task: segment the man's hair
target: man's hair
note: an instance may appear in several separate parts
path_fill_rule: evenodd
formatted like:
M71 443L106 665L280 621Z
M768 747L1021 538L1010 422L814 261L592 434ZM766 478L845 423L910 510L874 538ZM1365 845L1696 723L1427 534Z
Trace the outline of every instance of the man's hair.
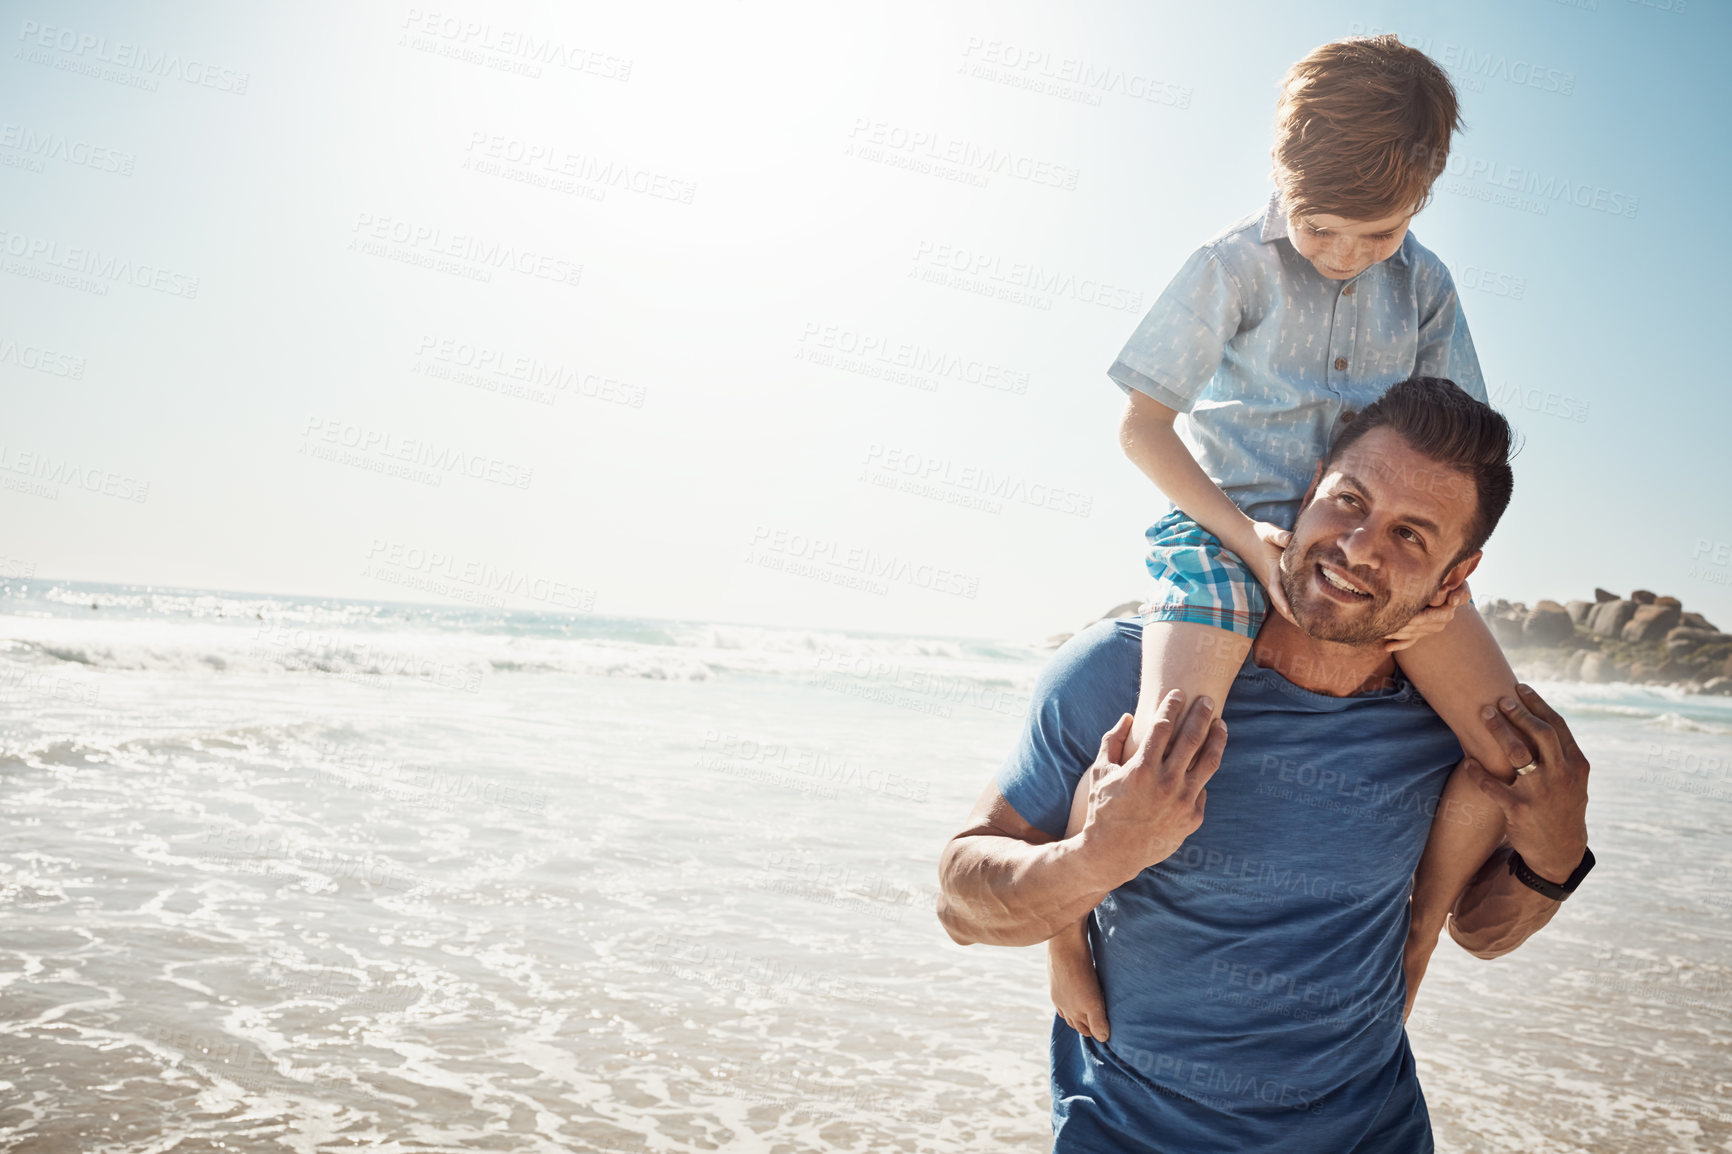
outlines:
M1347 448L1376 428L1387 428L1401 437L1412 449L1437 464L1467 475L1474 483L1477 507L1464 544L1451 566L1483 547L1507 508L1513 489L1513 473L1509 463L1513 450L1511 427L1504 416L1488 405L1473 398L1451 380L1417 376L1395 384L1348 422L1336 437L1323 461L1325 473Z
M1357 221L1369 221L1424 207L1447 160L1452 133L1463 128L1455 87L1445 72L1424 53L1401 43L1394 34L1371 37L1353 37L1322 45L1292 66L1284 76L1277 107L1273 175L1289 211L1333 215Z

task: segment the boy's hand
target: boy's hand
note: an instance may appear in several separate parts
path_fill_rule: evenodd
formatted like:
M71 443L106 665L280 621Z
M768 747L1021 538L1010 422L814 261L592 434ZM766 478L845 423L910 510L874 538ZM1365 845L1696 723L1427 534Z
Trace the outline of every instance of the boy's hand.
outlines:
M1272 523L1253 521L1252 526L1256 534L1259 550L1255 555L1242 558L1253 571L1264 587L1271 607L1292 623L1297 625L1281 585L1281 557L1292 536L1290 532Z
M1439 632L1450 623L1458 607L1470 598L1468 586L1464 583L1447 594L1440 590L1433 598L1429 608L1420 611L1401 629L1383 639L1387 652L1396 652L1409 647L1424 637Z

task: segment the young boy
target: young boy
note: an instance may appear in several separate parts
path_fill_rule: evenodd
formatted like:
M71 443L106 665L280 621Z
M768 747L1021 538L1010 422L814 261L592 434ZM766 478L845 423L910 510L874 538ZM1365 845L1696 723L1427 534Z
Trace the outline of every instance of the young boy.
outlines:
M1130 398L1120 431L1126 453L1170 499L1175 509L1147 531L1153 590L1145 606L1141 692L1127 751L1141 745L1167 692L1224 700L1269 607L1292 618L1280 588L1279 560L1301 497L1334 432L1391 384L1413 376L1448 377L1481 402L1487 393L1450 275L1440 260L1408 233L1409 220L1425 205L1461 123L1453 84L1431 59L1389 35L1323 44L1290 69L1281 86L1273 151L1275 191L1265 211L1236 224L1197 251L1156 301L1108 372ZM1468 593L1462 583L1385 641L1402 670L1480 764L1507 781L1532 760L1526 748L1501 748L1481 721L1481 708L1516 692L1514 675L1477 612L1454 613ZM1504 836L1503 816L1457 772L1448 787L1416 878L1406 956L1409 1007L1453 900ZM1054 1006L1074 1029L1104 1041L1110 1029L1081 921L1048 942ZM1316 577L1343 601L1375 596L1369 582L1343 567L1323 565ZM1067 837L1083 827L1091 774L1078 787Z

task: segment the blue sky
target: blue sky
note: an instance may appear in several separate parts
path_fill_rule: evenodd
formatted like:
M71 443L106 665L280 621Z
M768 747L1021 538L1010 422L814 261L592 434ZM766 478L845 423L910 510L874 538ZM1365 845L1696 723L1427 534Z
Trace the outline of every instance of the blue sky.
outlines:
M1493 395L1525 436L1514 502L1474 583L1477 594L1530 599L1648 586L1732 628L1731 414L1719 341L1727 243L1717 230L1728 167L1727 11L1701 0L1527 0L1494 4L880 5L841 14L810 6L230 5L4 4L1 69L0 500L7 574L387 599L500 596L512 607L1026 638L1069 629L1142 590L1141 534L1163 503L1115 445L1121 395L1103 371L1187 253L1265 199L1275 85L1286 66L1318 43L1357 32L1394 31L1452 68L1469 125L1415 233L1453 268Z

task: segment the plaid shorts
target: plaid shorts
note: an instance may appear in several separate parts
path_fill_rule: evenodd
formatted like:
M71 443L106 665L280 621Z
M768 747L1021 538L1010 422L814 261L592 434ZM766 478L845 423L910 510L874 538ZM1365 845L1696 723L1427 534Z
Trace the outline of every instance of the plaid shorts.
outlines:
M1155 584L1139 612L1144 622L1193 622L1212 626L1254 639L1267 611L1266 592L1251 571L1212 534L1176 509L1149 528L1145 535L1150 547L1145 562Z

